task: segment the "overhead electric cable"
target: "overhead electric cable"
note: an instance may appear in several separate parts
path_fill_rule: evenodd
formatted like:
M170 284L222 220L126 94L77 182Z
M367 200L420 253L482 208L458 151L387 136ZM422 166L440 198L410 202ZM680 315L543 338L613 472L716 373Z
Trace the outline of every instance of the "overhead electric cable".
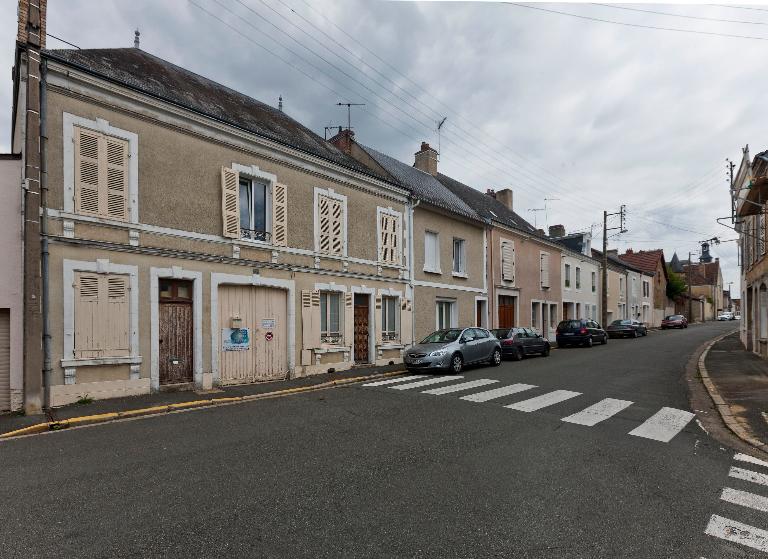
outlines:
M593 3L593 5L600 6L608 8L645 13L696 20L738 24L761 25L768 25L768 22L761 22L738 20L732 20L700 16L696 16L684 14L677 14L652 10L643 9L617 5L598 3Z

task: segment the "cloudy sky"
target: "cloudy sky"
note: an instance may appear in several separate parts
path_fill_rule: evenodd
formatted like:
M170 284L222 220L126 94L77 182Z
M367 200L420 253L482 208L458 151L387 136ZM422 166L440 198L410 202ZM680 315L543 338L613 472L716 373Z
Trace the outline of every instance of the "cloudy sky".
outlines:
M725 241L712 250L723 261L725 281L738 291L735 233L714 221L730 214L725 157L739 161L742 146L750 144L752 155L766 148L764 109L768 78L763 70L768 44L768 9L682 5L535 4L536 9L500 3L291 0L135 0L126 1L50 0L47 32L84 48L132 47L134 28L141 30L141 48L273 105L282 94L286 112L321 135L327 125L346 124L346 112L336 102L366 103L353 111L353 124L358 140L410 163L422 140L438 145L437 122L447 116L442 132L440 170L480 189L512 187L517 212L540 227L562 222L569 231L593 229L599 246L603 210L616 211L626 203L628 232L609 239L613 248L663 248L668 260L674 251L685 257L704 239L716 236ZM0 152L10 149L11 74L17 3L6 0L0 6ZM48 48L69 48L49 36ZM642 26L671 28L678 31L650 29Z

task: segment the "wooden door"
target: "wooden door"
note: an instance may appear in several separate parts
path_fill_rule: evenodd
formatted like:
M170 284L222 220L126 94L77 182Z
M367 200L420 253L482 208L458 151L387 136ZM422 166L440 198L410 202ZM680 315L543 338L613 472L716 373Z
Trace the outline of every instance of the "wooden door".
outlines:
M364 295L355 295L354 304L354 358L356 363L369 363L369 297Z
M161 279L160 284L159 311L159 378L160 384L170 384L191 383L193 379L194 356L193 337L193 327L192 282Z
M499 296L499 321L498 328L511 328L515 326L515 297L507 296Z
M7 309L0 309L0 411L6 411L10 409L10 311Z

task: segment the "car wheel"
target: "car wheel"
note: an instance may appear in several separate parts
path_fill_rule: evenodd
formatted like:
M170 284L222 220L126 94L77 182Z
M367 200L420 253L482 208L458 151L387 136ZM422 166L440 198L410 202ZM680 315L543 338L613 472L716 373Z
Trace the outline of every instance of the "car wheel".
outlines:
M637 338L638 337L638 333L637 330L633 330L632 336L633 338Z
M521 361L523 358L523 353L521 349L519 348L515 348L515 351L513 355L513 359L516 361Z
M502 358L501 352L500 349L496 348L493 352L490 359L490 365L494 366L498 366L501 364Z
M602 341L602 345L606 345L608 342L608 335L606 334L603 339Z
M463 359L461 355L455 354L451 360L451 371L455 374L460 373L463 367Z
M542 353L543 358L544 357L548 357L550 354L550 349L551 349L549 345L547 345Z
M592 338L591 336L586 340L585 345L585 346L589 348L593 347L593 343L594 343Z

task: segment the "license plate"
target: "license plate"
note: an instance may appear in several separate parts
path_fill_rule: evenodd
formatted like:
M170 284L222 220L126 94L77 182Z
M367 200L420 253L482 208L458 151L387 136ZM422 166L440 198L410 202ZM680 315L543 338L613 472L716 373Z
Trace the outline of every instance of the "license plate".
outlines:
M575 334L568 332L567 332L563 334L566 336L571 336Z
M411 362L414 364L419 364L423 363L423 360L421 359L415 359Z

